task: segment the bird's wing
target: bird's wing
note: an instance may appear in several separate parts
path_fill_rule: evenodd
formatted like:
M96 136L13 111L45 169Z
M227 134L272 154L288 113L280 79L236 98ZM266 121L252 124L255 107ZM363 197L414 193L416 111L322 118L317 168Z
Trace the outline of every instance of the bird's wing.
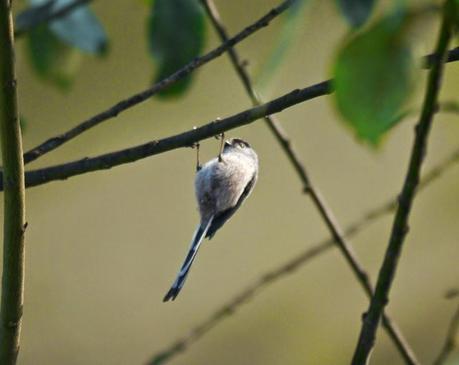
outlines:
M210 239L214 236L217 230L221 228L226 221L231 218L231 217L241 205L251 192L253 188L257 178L257 174L254 174L250 181L246 185L236 204L232 207L223 211L215 216L207 232L206 237Z

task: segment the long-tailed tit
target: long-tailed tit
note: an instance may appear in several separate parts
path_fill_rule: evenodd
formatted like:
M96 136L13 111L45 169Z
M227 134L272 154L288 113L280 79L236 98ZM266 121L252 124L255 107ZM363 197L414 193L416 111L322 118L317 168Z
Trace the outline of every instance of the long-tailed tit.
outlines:
M258 156L246 141L235 138L226 141L218 157L213 159L200 168L198 163L198 169L195 180L195 190L200 212L200 223L192 239L189 251L174 283L162 301L174 300L182 288L201 244L204 238L211 238L236 211L252 191L258 176Z

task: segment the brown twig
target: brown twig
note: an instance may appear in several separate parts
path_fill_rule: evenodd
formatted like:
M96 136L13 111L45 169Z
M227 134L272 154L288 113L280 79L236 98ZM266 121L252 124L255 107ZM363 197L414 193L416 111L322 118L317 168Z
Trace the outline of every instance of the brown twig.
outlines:
M262 105L244 111L229 117L211 122L205 125L180 134L159 140L152 141L145 144L91 158L85 158L75 161L31 171L26 172L26 187L41 185L51 181L60 180L92 171L105 169L131 162L178 148L189 147L204 139L213 137L227 131L252 122L267 115L279 112L289 107L331 92L331 86L327 81L302 89L298 89ZM0 183L0 192L3 188L3 179Z
M445 364L447 359L453 350L457 347L458 343L457 339L459 332L459 306L458 306L451 319L449 326L444 344L438 356L432 365L441 365Z
M272 116L267 116L263 118L297 173L303 185L304 191L308 193L322 218L335 242L338 246L355 275L357 279L362 286L369 298L371 298L373 291L368 275L359 261L351 245L345 238L337 220L321 194L319 189L313 184L309 175L306 169L287 134L282 128L280 122ZM411 365L418 364L414 353L396 325L392 320L385 315L384 318L384 326L406 363ZM233 66L254 106L258 106L262 103L253 86L249 75L241 64L240 57L235 49L231 48L227 51ZM210 19L220 38L223 43L227 42L228 36L225 28L221 20L216 7L212 0L201 0L202 3Z
M60 135L51 138L25 153L24 160L26 164L35 160L47 153L55 149L89 129L111 118L115 117L120 113L148 99L189 74L196 69L213 60L221 55L235 45L248 37L257 31L269 25L270 22L285 11L296 0L285 0L279 5L271 10L254 23L248 26L225 43L209 52L205 55L195 59L168 77L155 84L150 88L121 101L104 111L90 118L66 132Z
M446 63L458 61L459 59L459 47L456 47L456 48L449 50L445 60ZM432 67L433 63L435 57L433 53L424 57L424 61L423 68L428 69Z
M188 146L199 141L196 137L186 133L181 134L161 141L154 141L138 146L102 155L92 158L86 158L68 163L26 173L26 186L34 186L56 180L60 180L88 172L106 169L122 164L131 162L176 148ZM118 103L110 109L96 115L61 135L55 136L29 151L24 155L25 163L30 162L61 145L100 123L141 102L149 97L144 94L154 89L150 89ZM272 111L268 113L261 113L259 108L250 109L238 114L242 118L237 121L241 125L252 122L254 119L241 116L241 114L253 112L260 117L278 112L297 103L332 93L331 79L311 86L301 90L295 90L284 96L264 105L272 107ZM157 84L157 91L162 90L188 73L177 75L175 74ZM212 132L217 134L238 126L234 119L227 128L221 125ZM166 149L159 149L155 147L158 142L165 142L167 140ZM189 141L180 141L174 137L182 137L186 134ZM208 133L201 133L202 139L212 136ZM284 106L280 105L288 99L288 101ZM203 126L208 131L214 129ZM184 68L194 67L190 64ZM298 94L296 100L293 94ZM456 61L453 57L450 61Z
M289 1L285 1L280 5L255 23L245 29L232 38L226 43L217 48L205 55L192 61L177 72L157 83L151 88L130 97L117 103L108 109L84 121L76 126L65 132L50 138L44 142L28 151L24 155L24 160L25 164L29 163L50 152L84 132L92 128L105 121L115 117L120 113L146 100L157 93L183 78L196 69L219 56L226 51L262 27L267 26L271 20L289 7L294 0ZM459 48L451 50L447 62L453 62L459 60ZM332 80L322 82L317 85L328 83L329 84ZM322 94L324 95L329 94L331 91ZM425 57L432 57L431 54ZM428 62L426 68L430 66ZM311 88L315 87L314 84Z
M433 118L436 110L442 77L444 62L446 58L448 46L451 36L451 26L447 6L450 0L447 0L444 7L442 23L438 39L430 72L420 120L416 127L416 133L412 149L409 165L403 186L398 201L398 205L395 216L388 247L379 273L375 291L368 310L364 317L359 338L352 361L352 365L363 365L368 363L369 357L375 341L376 333L381 317L389 299L389 293L395 274L398 262L408 229L408 220L418 184L422 163L426 154L428 137Z
M313 259L329 251L336 246L331 238L315 245L305 250L273 269L260 276L260 278L243 290L227 303L194 328L185 336L179 339L166 349L157 353L148 364L154 365L158 365L166 362L198 340L223 320L229 317L237 311L241 305L250 301L254 296L270 286L275 282L292 274L298 269L304 266ZM344 231L344 237L350 237L354 236L370 224L391 213L396 207L397 199L393 198L387 202L369 211L361 218L349 226ZM459 147L454 152L424 175L419 186L419 192L423 190L438 179L447 171L459 162Z

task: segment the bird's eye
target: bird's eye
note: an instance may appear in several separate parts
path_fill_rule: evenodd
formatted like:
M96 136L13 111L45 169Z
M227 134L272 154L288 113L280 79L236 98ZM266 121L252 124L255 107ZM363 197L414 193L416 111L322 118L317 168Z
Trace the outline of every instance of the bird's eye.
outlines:
M245 145L241 143L240 146L241 148L245 148Z

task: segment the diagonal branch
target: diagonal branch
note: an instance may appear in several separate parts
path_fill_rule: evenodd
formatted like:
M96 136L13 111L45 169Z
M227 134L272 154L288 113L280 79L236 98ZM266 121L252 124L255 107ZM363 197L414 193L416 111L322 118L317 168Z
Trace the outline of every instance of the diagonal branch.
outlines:
M211 122L201 127L176 135L122 150L90 158L86 158L71 162L26 172L26 187L41 185L51 181L60 180L92 171L106 169L123 164L133 162L143 158L179 148L191 146L200 141L252 122L267 115L279 112L298 103L332 92L329 82L323 82L306 88L294 90L287 94L262 105L244 111L229 117ZM3 182L0 183L0 192L3 188Z
M458 61L459 59L459 47L456 47L456 48L449 50L446 57L445 61L446 63ZM424 61L423 68L427 69L431 68L434 62L435 56L434 54L431 54L424 57Z
M28 151L24 155L24 160L25 164L29 163L52 151L67 142L93 127L107 120L115 117L120 113L142 102L181 79L196 69L222 54L233 46L241 41L260 28L259 27L268 25L267 20L261 21L272 13L270 13L232 38L229 42L225 43L207 54L193 61L185 66L180 70L156 84L151 88L139 93L119 102L108 109L90 118L67 131L59 135L50 138L44 142ZM453 62L459 60L459 47L449 51L448 62ZM430 62L429 60L432 55L428 55L426 63L426 68L430 67ZM279 9L283 5L287 6L281 10L283 11L290 5L285 2L275 9ZM331 79L318 84L331 83ZM331 93L333 91L327 91L324 95ZM249 34L244 33L250 30Z
M449 20L448 9L449 0L447 0L444 7L442 23L435 51L435 55L429 77L420 120L416 127L416 133L412 149L409 166L399 198L388 247L379 273L375 291L368 310L365 315L356 349L352 361L352 365L363 365L368 363L370 354L373 347L379 322L389 299L389 293L395 274L402 247L408 230L408 220L419 179L422 163L426 154L428 137L438 100L444 64L447 54L447 49L451 36L451 25Z
M146 100L189 74L196 69L213 60L235 45L248 37L260 29L268 26L271 21L290 7L295 0L285 0L281 4L274 8L254 23L248 26L225 43L209 52L205 55L195 59L168 77L155 84L150 88L121 101L104 111L90 118L66 132L60 135L51 138L24 154L24 163L28 163L55 149L89 129L111 118L115 117L120 113Z
M440 353L437 358L432 365L441 365L445 364L448 357L458 344L457 337L459 333L459 306L458 306L451 319L445 341Z
M26 187L36 186L57 180L63 180L71 177L89 172L111 168L122 164L129 163L154 155L182 147L188 147L201 140L252 122L267 115L274 114L299 103L332 93L331 81L325 81L302 89L297 89L268 103L244 111L222 120L217 120L196 129L163 139L153 141L140 145L90 158L87 158L41 169L26 172ZM30 155L26 153L25 157L34 155L38 152L40 156L48 150L49 146L57 143L56 148L65 142L60 141L61 137L57 135L41 145L47 147L40 152L38 147L30 151ZM90 128L89 124L83 126L86 122L70 131L65 133L62 138L67 141ZM103 112L89 120L102 118ZM0 191L3 191L3 184L0 178Z
M264 120L278 142L303 183L304 191L308 193L335 242L341 251L368 297L371 298L373 291L368 275L359 261L351 245L344 237L342 230L332 212L319 190L312 182L310 177L293 146L289 138L281 126L278 120L271 116L266 116ZM387 315L384 315L383 322L384 326L392 340L407 364L419 364L414 353L396 325ZM239 55L233 47L227 51L236 72L255 106L262 104L261 100L257 95L254 89L249 75L241 64ZM200 0L204 7L222 42L227 42L228 38L225 28L222 23L216 7L212 0Z
M290 259L262 275L253 283L243 290L194 328L188 334L174 342L171 346L153 356L150 365L158 365L166 362L185 350L216 326L223 320L231 316L238 310L240 306L247 303L257 294L271 286L273 283L292 274L315 258L329 251L335 246L333 239L329 239L315 245L301 252ZM344 237L350 237L354 236L366 227L371 224L394 211L396 207L397 199L394 198L375 208L363 215L363 217L350 225L344 230ZM438 179L447 171L459 162L459 147L455 151L444 160L426 173L419 186L419 192L420 192Z
M222 45L205 55L192 61L181 69L175 73L157 83L151 88L136 94L117 103L105 111L101 112L86 120L69 130L63 133L50 138L39 145L24 153L24 160L25 164L29 163L52 151L67 142L78 136L82 133L96 126L105 121L115 117L120 113L142 102L176 82L180 80L196 69L216 58L229 49L262 27L267 26L271 20L289 7L294 0L290 0L283 3L255 23L251 25ZM459 60L459 47L450 50L447 62L454 62ZM430 67L432 55L426 56L425 69ZM332 79L320 83L331 83ZM323 95L331 93L329 92L323 94Z
M22 156L22 140L19 122L14 57L14 42L12 12L12 2L8 0L0 0L0 43L1 47L0 56L0 137L4 179L5 183L3 229L3 251L2 286L0 316L0 364L9 365L15 365L19 351L20 336L24 293L24 246L25 212L24 166Z
M49 1L41 5L30 7L18 15L16 22L15 37L20 37L39 25L49 22L65 16L77 8L88 3L93 0L75 0L64 5L54 10L52 10L54 4L56 0L49 0Z

